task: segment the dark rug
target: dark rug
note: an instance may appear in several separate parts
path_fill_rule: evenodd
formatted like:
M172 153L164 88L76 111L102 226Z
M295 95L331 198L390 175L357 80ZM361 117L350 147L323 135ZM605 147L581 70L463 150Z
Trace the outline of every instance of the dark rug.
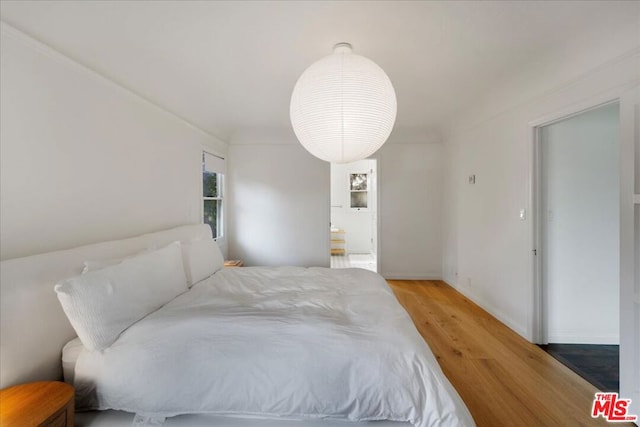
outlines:
M600 390L606 392L619 392L619 345L613 345L561 344L549 344L547 345L540 345L540 347Z

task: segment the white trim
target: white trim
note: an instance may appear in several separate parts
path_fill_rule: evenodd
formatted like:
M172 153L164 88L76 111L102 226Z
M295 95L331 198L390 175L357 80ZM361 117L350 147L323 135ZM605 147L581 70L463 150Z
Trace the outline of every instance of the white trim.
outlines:
M371 173L369 169L363 172L359 169L351 169L347 174L347 191L349 195L348 204L349 202L349 208L352 213L370 213L370 200L369 195L370 189ZM351 190L351 175L355 174L365 174L367 177L367 190ZM355 207L351 206L351 196L353 192L363 193L367 193L367 207ZM378 162L374 159L368 158L364 160L373 160Z
M618 88L617 88L608 92L592 98L588 101L573 104L567 107L553 113L547 114L529 122L528 125L533 128L545 127L560 121L563 121L586 112L597 109L606 105L619 102L620 92ZM624 87L629 86L625 84Z
M462 289L445 280L441 280L445 283L452 287L466 298L467 298L480 307L503 324L521 336L526 336L527 328L525 326L514 323L511 319L512 316L508 316L504 314L492 304L477 295L474 295L468 291L462 292Z
M440 275L431 274L421 275L414 275L403 273L384 273L379 271L379 275L380 274L387 280L417 280L440 281L444 281Z
M606 335L600 336L592 335L578 335L567 333L563 334L549 335L547 343L578 344L591 344L614 345L619 345L619 336L615 335L615 336Z
M326 193L324 207L325 205L325 223L327 226L325 229L326 237L324 240L324 249L323 251L325 255L325 266L331 269L331 202L331 188ZM331 187L331 167L329 164L328 184Z
M624 397L632 399L632 413L640 413L640 393L638 353L637 323L632 324L639 307L628 303L633 299L636 304L640 303L640 295L632 293L635 285L633 276L634 258L638 256L634 248L633 236L634 232L633 204L638 204L639 194L633 194L634 166L635 135L637 118L624 116L633 114L628 105L627 110L622 107L633 95L637 97L640 89L636 80L633 85L624 85L566 109L529 123L532 128L530 146L535 149L538 142L537 133L535 129L563 118L562 115L573 115L610 102L619 102L621 106L620 110L620 183L621 187L620 210L620 331L619 339L620 347L620 368L621 374L620 391ZM535 310L536 301L533 301L532 320L529 330L533 331L541 327L541 319ZM533 274L531 286L539 291L541 284ZM532 168L529 175L532 182L536 179L536 168ZM538 273L535 260L532 259L530 266L533 273ZM537 232L533 220L530 228L532 235ZM539 337L533 336L534 342L538 342ZM560 339L567 340L566 336ZM639 165L635 165L636 171ZM532 214L536 213L531 209Z
M218 158L221 160L227 160L225 155L224 154L220 154L215 150L213 150L205 145L202 146L202 151L210 155Z
M198 164L202 167L202 159L206 153L207 154L218 158L225 162L225 170L221 172L215 172L222 177L220 196L216 197L205 197L204 194L202 171L200 171L199 179L200 185L200 223L204 223L204 203L211 200L220 201L222 205L219 222L222 226L218 236L213 236L214 240L224 247L226 251L227 233L227 228L226 211L228 202L225 201L227 197L226 161L225 156L221 155L207 147L203 146L200 155L201 162Z
M375 210L376 222L376 246L375 250L376 264L376 270L380 275L381 267L381 219L380 215L381 199L381 163L382 163L379 156L374 156L370 158L375 161L375 170L376 178L375 176L376 188L376 206Z
M219 158L223 160L226 160L226 155L216 150L215 150L208 146L202 145L202 151L206 153Z
M638 290L640 286L637 275L637 260L640 255L635 244L639 231L635 226L635 204L638 189L634 190L636 175L639 171L640 165L636 164L640 141L638 133L640 125L640 86L629 91L621 96L620 119L620 393L622 397L632 399L629 410L633 414L640 414L640 296Z
M640 55L640 48L634 48L626 52L580 74L579 75L564 81L549 89L519 101L510 103L506 107L494 112L490 111L481 115L478 119L463 121L461 124L448 126L447 133L449 136L467 132L476 127L493 120L509 112L531 103L562 92L595 74L599 72L622 62L635 59ZM637 78L632 81L613 88L600 95L605 98L607 93L616 93L616 97L625 92L640 84L640 78ZM531 127L541 125L535 121L530 123ZM549 116L556 116L555 112ZM543 116L538 120L545 120ZM583 102L589 104L589 100Z
M539 189L541 188L540 163L540 151L539 147L540 135L540 127L536 126L531 129L531 136L533 140L530 151L529 171L530 175L529 185L530 227L529 225L530 248L532 259L532 267L529 271L532 285L531 290L533 305L528 321L528 336L532 342L540 344L546 344L547 342L545 321L547 317L544 312L545 306L542 302L544 298L544 290L540 283L540 279L542 270L541 259L541 249L542 245L541 236L541 205L539 202Z
M540 207L537 199L539 190L539 162L533 157L530 161L529 177L531 192L529 199L531 216L529 227L529 235L532 240L528 250L536 250L538 256L534 256L532 251L529 260L530 281L531 293L534 297L531 307L530 323L527 327L528 335L533 343L545 344L547 339L545 332L546 328L543 322L545 321L544 308L542 301L544 290L540 281L541 272L540 221ZM551 124L612 103L619 103L622 95L639 84L639 80L634 82L621 85L581 102L572 104L553 113L546 114L527 123L530 129L529 138L529 149L534 157L538 155L539 136L538 129Z
M219 155L215 154L208 150L204 149L203 148L204 165L204 169L209 172L213 172L225 175L227 172L227 164L224 156Z
M382 275L381 270L381 250L382 246L381 243L381 219L380 215L381 201L381 190L382 162L377 151L376 153L368 158L375 161L375 192L376 204L375 208L376 228L376 246L375 250L376 266L376 272Z
M212 133L201 128L185 118L153 101L134 90L94 69L66 55L45 43L17 29L4 21L0 21L0 32L2 36L15 40L65 66L71 68L75 71L80 72L101 83L105 83L129 95L163 113L170 116L192 129L207 137L214 139L217 144L229 145L225 140Z

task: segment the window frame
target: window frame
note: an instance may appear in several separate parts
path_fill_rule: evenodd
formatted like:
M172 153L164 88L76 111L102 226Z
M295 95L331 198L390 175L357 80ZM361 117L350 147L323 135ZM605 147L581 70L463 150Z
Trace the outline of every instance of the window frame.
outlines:
M208 171L205 167L205 156L208 155L213 156L225 161L224 157L214 152L204 149L203 148L201 159L201 173L200 181L201 185L200 194L201 199L200 208L200 220L202 224L206 224L205 219L205 202L210 201L217 201L216 229L216 233L213 237L215 241L221 240L225 238L226 234L225 230L226 228L225 209L226 185L225 172L220 172ZM216 181L217 193L217 197L204 196L204 176L205 172L214 173L217 175Z
M347 176L348 184L347 182L348 187L349 201L348 199L349 210L356 212L364 212L369 211L370 207L369 193L370 181L370 174L368 171L364 172L358 171L350 171ZM353 190L352 183L352 175L366 175L366 190ZM366 207L358 207L352 205L352 197L353 193L365 193L366 197Z

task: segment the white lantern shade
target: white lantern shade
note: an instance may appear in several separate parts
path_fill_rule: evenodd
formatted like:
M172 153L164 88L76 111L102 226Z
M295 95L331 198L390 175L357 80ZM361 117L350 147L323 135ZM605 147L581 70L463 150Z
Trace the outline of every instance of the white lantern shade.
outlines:
M368 157L380 148L390 135L395 121L397 108L395 92L389 78L379 66L369 59L352 53L349 44L339 44L332 55L323 58L311 65L299 78L292 93L290 108L290 118L295 133L299 141L311 154L325 161L337 163L347 163Z

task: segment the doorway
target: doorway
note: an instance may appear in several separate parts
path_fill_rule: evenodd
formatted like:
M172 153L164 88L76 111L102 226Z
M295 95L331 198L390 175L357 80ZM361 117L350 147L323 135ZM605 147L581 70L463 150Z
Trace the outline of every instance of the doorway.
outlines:
M620 164L619 156L620 124L619 104L615 102L538 127L538 185L539 273L541 288L542 339L545 350L599 388L606 383L609 391L618 391L620 319Z
M378 268L377 244L378 240L378 214L377 210L378 192L377 159L366 159L346 164L331 164L331 268L362 268L377 272Z

